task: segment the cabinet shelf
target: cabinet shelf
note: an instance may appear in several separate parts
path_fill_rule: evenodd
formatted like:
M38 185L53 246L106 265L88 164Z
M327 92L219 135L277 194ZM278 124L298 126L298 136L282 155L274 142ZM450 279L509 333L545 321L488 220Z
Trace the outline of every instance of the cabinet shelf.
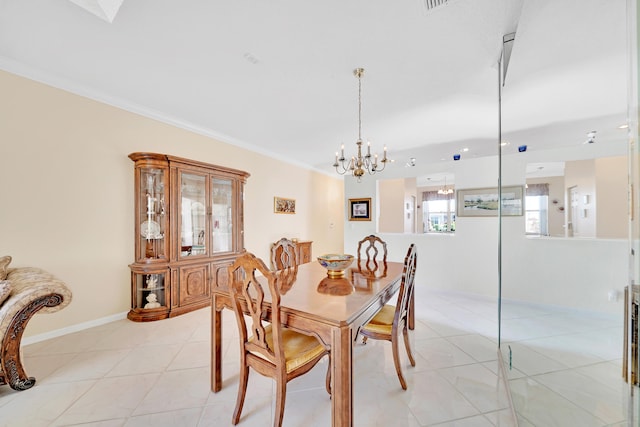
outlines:
M228 281L226 269L244 249L243 232L243 197L244 185L249 174L242 171L164 154L137 152L128 156L134 162L135 180L135 261L130 266L131 271L132 303L128 318L135 321L152 321L183 314L211 304L211 287L225 285ZM147 288L149 279L157 283L155 287ZM145 308L149 304L161 306Z

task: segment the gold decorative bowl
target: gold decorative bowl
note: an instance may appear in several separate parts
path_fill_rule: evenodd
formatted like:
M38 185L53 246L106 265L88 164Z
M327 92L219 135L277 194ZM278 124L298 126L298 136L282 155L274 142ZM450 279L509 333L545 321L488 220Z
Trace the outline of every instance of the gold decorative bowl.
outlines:
M353 255L345 254L325 254L317 257L318 262L325 268L327 269L327 275L332 278L336 278L344 276L344 270L350 266L353 263L354 257Z

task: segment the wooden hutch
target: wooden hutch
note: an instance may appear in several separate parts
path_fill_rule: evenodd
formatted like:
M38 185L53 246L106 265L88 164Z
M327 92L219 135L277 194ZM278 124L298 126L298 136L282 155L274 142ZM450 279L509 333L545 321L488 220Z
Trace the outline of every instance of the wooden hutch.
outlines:
M244 185L249 174L242 171L163 154L136 152L128 156L135 164L135 262L131 264L131 309L128 314L128 318L135 321L153 321L182 314L210 305L212 286L227 285L227 268L244 249L243 228L243 197Z

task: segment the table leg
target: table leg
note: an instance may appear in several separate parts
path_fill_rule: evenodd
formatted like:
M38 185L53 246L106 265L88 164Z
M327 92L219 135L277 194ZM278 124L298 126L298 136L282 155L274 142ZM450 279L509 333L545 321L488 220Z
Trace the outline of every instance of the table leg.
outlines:
M352 338L352 332L350 327L335 328L332 332L331 352L332 398L332 427L338 427L353 426L353 376L352 367L353 363Z
M211 309L212 314L211 337L211 388L213 392L217 392L221 390L222 384L222 311L217 309L217 298L214 293Z

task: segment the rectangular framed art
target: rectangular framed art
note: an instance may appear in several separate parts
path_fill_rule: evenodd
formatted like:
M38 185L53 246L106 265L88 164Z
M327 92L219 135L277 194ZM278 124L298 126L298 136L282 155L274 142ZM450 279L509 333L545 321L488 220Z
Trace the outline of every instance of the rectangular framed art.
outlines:
M278 197L274 197L274 213L283 214L295 214L295 199L282 198Z
M364 198L362 199L349 199L349 221L371 221L371 198Z
M461 217L484 216L498 216L498 187L492 188L462 189L456 191L456 216ZM524 206L523 191L523 186L506 186L502 188L502 216L519 216L523 215Z

